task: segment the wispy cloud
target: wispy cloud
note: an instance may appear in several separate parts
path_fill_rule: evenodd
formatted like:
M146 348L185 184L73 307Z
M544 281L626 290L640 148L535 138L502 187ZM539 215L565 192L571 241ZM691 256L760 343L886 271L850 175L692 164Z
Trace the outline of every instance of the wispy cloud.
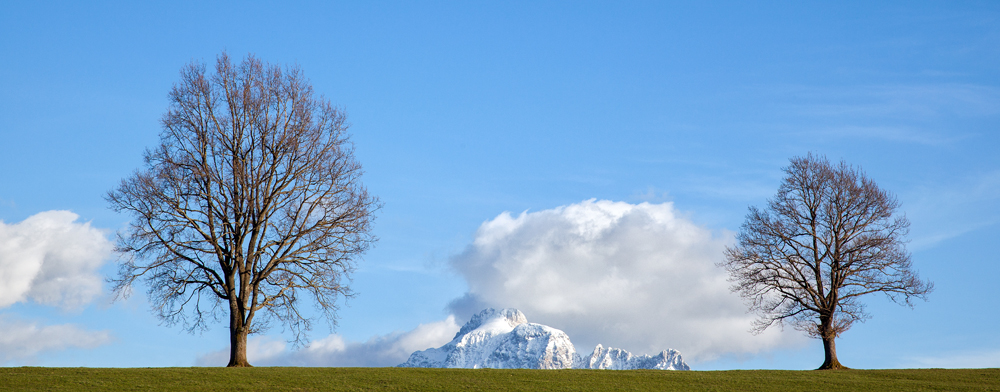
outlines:
M645 202L655 203L666 202L671 201L671 196L669 192L665 191L659 191L653 187L649 187L643 191L633 192L632 198Z
M1000 350L980 350L978 351L952 352L943 355L929 356L920 356L904 358L899 367L916 368L995 368L1000 367Z
M982 228L1000 223L1000 171L992 171L958 178L946 184L942 184L932 187L920 187L905 194L904 206L912 223L913 236L912 248L916 250L931 248L942 242Z
M942 133L899 127L871 126L848 125L814 130L812 135L829 138L870 139L882 140L892 142L909 143L932 146L946 145L957 142L968 137L968 135L956 135L950 132Z
M777 95L776 102L777 109L789 118L794 117L807 119L812 125L803 130L800 125L791 133L831 139L841 138L879 140L891 142L936 146L953 144L970 136L967 131L952 128L957 119L973 119L1000 115L1000 89L990 86L963 84L925 84L913 85L839 86L789 86L769 90L769 94Z
M774 91L794 101L782 104L791 114L828 117L860 117L923 118L937 117L945 115L955 115L964 117L994 115L1000 114L1000 89L990 86L963 84L923 84L921 85L888 85L831 87L823 86L790 86Z
M110 331L87 331L71 324L41 326L37 323L20 320L8 316L0 315L0 348L0 360L7 362L14 361L20 363L31 360L39 354L71 348L93 348L109 343L112 339Z
M742 201L762 199L773 196L776 189L776 185L771 185L764 182L745 178L714 176L699 176L701 177L691 179L684 187L685 191L694 193L714 199L734 201Z

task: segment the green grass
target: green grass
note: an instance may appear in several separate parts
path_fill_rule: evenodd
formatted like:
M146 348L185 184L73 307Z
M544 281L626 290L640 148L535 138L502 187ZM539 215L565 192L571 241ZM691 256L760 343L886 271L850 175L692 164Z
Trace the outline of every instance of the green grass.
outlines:
M523 390L546 391L925 391L1000 391L1000 369L957 369L806 371L749 370L745 371L676 371L538 370L371 368L247 368L238 369L216 368L0 368L0 391L35 390L59 391L96 390L132 391L371 391L408 391L417 390L440 391L518 391Z

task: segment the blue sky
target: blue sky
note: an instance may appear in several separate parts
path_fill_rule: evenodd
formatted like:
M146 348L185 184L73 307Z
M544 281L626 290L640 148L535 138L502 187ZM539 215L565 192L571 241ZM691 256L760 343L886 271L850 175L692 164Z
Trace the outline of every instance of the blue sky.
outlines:
M584 353L600 342L647 354L670 347L679 349L694 369L767 368L808 369L822 363L822 346L789 328L754 336L712 266L752 205L761 206L776 191L788 158L812 152L860 166L884 188L896 194L912 224L909 240L915 266L937 289L911 310L874 295L866 300L873 318L852 328L837 341L841 363L858 368L999 367L1000 256L994 250L1000 234L1000 6L993 2L775 3L561 2L303 2L292 5L266 2L65 2L8 2L0 5L0 278L0 323L7 332L0 340L0 364L56 366L211 366L228 344L224 323L193 335L153 318L140 286L130 299L113 302L103 278L115 272L115 259L106 246L129 219L110 210L102 196L140 166L143 149L156 145L168 92L185 64L195 60L212 64L223 50L240 59L250 52L270 63L300 65L316 90L346 110L368 189L385 203L374 226L380 243L359 262L352 284L359 296L343 304L335 331L317 323L313 344L295 351L278 326L251 341L251 364L389 365L410 350L447 342L475 306L518 306L530 320L565 330ZM632 230L612 218L631 211L661 217L660 226L617 242L611 236L589 243L574 242L571 231L594 222ZM599 300L610 293L627 295L629 306L613 306ZM540 255L529 268L504 255ZM600 292L612 274L619 284L613 292ZM548 283L532 278L544 275L559 278Z

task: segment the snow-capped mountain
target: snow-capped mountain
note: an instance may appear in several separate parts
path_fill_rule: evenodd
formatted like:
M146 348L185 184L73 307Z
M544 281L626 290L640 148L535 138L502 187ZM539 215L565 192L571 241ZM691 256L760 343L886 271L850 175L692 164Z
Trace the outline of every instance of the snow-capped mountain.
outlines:
M509 368L554 369L571 368L576 357L575 349L568 337L563 331L539 324L529 323L521 312L515 309L504 309L498 310L489 308L476 315L462 327L453 340L441 347L414 352L401 367L490 368Z
M655 356L635 356L625 350L614 348L604 348L599 344L592 354L585 358L578 355L574 346L564 331L547 326L528 322L525 316L516 309L496 309L488 308L476 315L460 329L452 341L441 347L414 352L400 367L487 368L565 369L570 368L603 369L645 369L690 370L676 350L666 350Z
M672 349L663 351L659 354L654 356L644 355L636 356L625 350L616 348L605 348L599 343L591 355L574 364L574 368L593 369L627 370L636 369L683 370L690 370L689 366L684 362L679 352Z

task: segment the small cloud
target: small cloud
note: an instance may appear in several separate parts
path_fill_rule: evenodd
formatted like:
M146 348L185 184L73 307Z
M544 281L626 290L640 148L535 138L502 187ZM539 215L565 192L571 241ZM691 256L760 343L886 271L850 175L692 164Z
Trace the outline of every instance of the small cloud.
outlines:
M70 348L94 348L109 343L112 339L110 332L106 331L87 331L71 324L44 326L40 326L36 323L13 319L7 316L0 315L0 341L0 359L5 362L30 360L39 354L47 352L58 351Z
M669 192L663 191L659 191L653 187L649 186L646 190L641 192L637 192L633 194L633 198L643 202L647 202L656 203L672 201Z
M255 366L311 366L334 367L379 367L394 366L406 361L412 352L440 346L451 340L460 328L452 315L444 320L420 325L411 331L375 336L364 342L350 342L335 334L319 339L296 351L288 351L285 342L272 337L253 337L248 341L247 353L248 361ZM224 366L229 361L229 348L201 355L196 360L196 366Z
M101 230L91 227L89 223L77 223L78 215L68 211L47 211L32 216L19 223L9 224L0 221L0 309L18 302L30 301L45 305L60 306L67 309L78 307L89 302L101 292L102 278L97 272L111 254L112 246Z

